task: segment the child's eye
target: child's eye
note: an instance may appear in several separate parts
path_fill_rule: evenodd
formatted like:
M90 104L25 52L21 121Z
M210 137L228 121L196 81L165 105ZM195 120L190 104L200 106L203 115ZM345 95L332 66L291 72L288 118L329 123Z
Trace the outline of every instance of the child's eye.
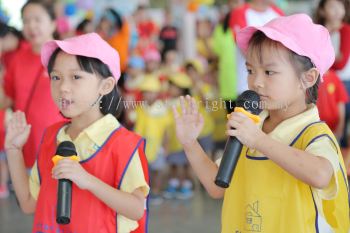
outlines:
M247 73L250 75L254 73L253 72L251 69L247 69Z
M75 75L74 74L73 79L76 80L81 79L81 76Z
M54 75L52 76L50 76L50 80L55 81L59 80L60 78L58 76Z
M270 76L276 73L277 72L269 71L265 71L265 74L269 76Z

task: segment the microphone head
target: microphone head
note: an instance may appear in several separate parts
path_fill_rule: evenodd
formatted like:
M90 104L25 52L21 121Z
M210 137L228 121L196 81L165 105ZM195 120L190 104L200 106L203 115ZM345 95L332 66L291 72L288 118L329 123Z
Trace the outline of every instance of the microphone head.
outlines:
M66 157L74 155L77 155L76 149L74 145L71 141L62 141L58 146L56 151L56 155L60 155L61 156Z
M260 101L260 96L255 92L251 90L246 90L237 98L236 102L236 106L244 108L245 110L255 115L259 115L261 112L262 111Z

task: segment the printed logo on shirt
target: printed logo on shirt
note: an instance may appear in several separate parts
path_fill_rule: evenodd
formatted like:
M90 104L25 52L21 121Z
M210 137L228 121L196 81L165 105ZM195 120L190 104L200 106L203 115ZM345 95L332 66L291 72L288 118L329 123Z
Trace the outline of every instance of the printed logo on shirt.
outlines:
M335 91L335 85L332 83L331 83L327 85L327 90L329 94L333 94Z
M245 229L246 231L257 232L261 232L262 227L262 217L259 212L259 201L257 201L255 202L247 205L246 210L246 222Z

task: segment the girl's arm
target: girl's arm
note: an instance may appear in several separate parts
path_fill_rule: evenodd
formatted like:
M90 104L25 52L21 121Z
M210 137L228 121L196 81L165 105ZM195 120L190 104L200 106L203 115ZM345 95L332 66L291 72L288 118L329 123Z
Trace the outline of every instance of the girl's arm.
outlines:
M221 188L214 183L216 176L218 172L218 166L214 162L210 160L209 156L205 153L203 149L200 145L196 139L195 141L184 144L183 145L184 150L191 165L195 173L199 179L206 189L209 195L213 198L218 199L223 198L225 190Z
M214 182L218 169L217 165L209 159L209 157L203 150L197 140L197 136L198 137L203 127L203 120L202 116L198 113L198 106L196 103L195 99L190 97L191 96L186 96L186 101L184 97L180 97L180 101L182 114L179 114L174 105L173 109L176 125L176 131L177 137L183 146L184 150L189 161L193 169L201 182L205 187L210 196L214 198L222 198L224 194L224 189L216 186Z
M332 165L328 160L322 157L314 155L305 151L299 150L274 140L265 134L258 142L256 149L265 155L274 162L289 173L298 179L309 185L318 189L323 189L329 186L333 173L334 173Z
M36 202L30 193L29 186L29 180L25 166L22 150L23 145L25 144L28 138L30 131L30 125L26 124L25 116L23 112L16 112L8 123L5 141L5 149L7 156L9 168L10 173L13 185L19 204L21 208L24 213L34 213L36 205Z
M266 135L250 118L241 113L234 112L230 116L227 133L228 135L237 137L243 144L250 148L258 150L278 165L296 178L313 187L320 189L326 188L330 182L334 171L331 162L322 157L314 155L305 151L299 150L279 142Z
M133 193L129 193L121 191L105 183L96 177L87 172L80 164L80 163L67 158L59 161L52 171L54 179L68 179L75 183L80 189L87 190L94 194L96 197L102 201L112 209L118 213L130 219L134 220L138 220L143 217L144 212L145 202L145 198L141 188L134 190Z
M128 193L124 192L112 187L95 177L91 176L90 184L87 189L112 209L116 211L117 213L122 215L128 218L136 221L142 218L144 213L145 201L144 193L141 188L136 189L133 193Z
M31 196L29 186L29 180L25 166L22 151L18 149L13 148L5 149L6 151L8 162L9 169L12 182L15 192L17 198L22 211L27 214L35 213L36 204L36 200Z

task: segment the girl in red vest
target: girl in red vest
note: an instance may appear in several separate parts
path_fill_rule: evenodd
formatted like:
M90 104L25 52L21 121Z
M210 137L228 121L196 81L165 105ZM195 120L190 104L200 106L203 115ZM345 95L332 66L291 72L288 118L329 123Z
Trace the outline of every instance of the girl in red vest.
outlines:
M145 205L149 190L147 163L144 152L145 142L141 137L129 131L119 124L116 118L121 100L116 88L116 84L120 76L119 59L119 54L99 36L95 32L61 41L50 41L45 44L41 52L41 59L43 64L49 72L52 97L61 112L70 121L57 123L47 128L44 134L35 166L28 180L24 164L22 149L29 135L31 126L27 124L24 112L16 112L8 126L5 143L11 176L18 201L23 212L35 214L32 232L43 232L48 233L61 232L92 233L129 232L142 233L147 231L147 211ZM55 220L58 179L68 179L72 181L72 210L70 223L66 225L58 225ZM67 158L60 160L55 166L51 160L60 141L72 141L75 145L80 162L74 161Z

